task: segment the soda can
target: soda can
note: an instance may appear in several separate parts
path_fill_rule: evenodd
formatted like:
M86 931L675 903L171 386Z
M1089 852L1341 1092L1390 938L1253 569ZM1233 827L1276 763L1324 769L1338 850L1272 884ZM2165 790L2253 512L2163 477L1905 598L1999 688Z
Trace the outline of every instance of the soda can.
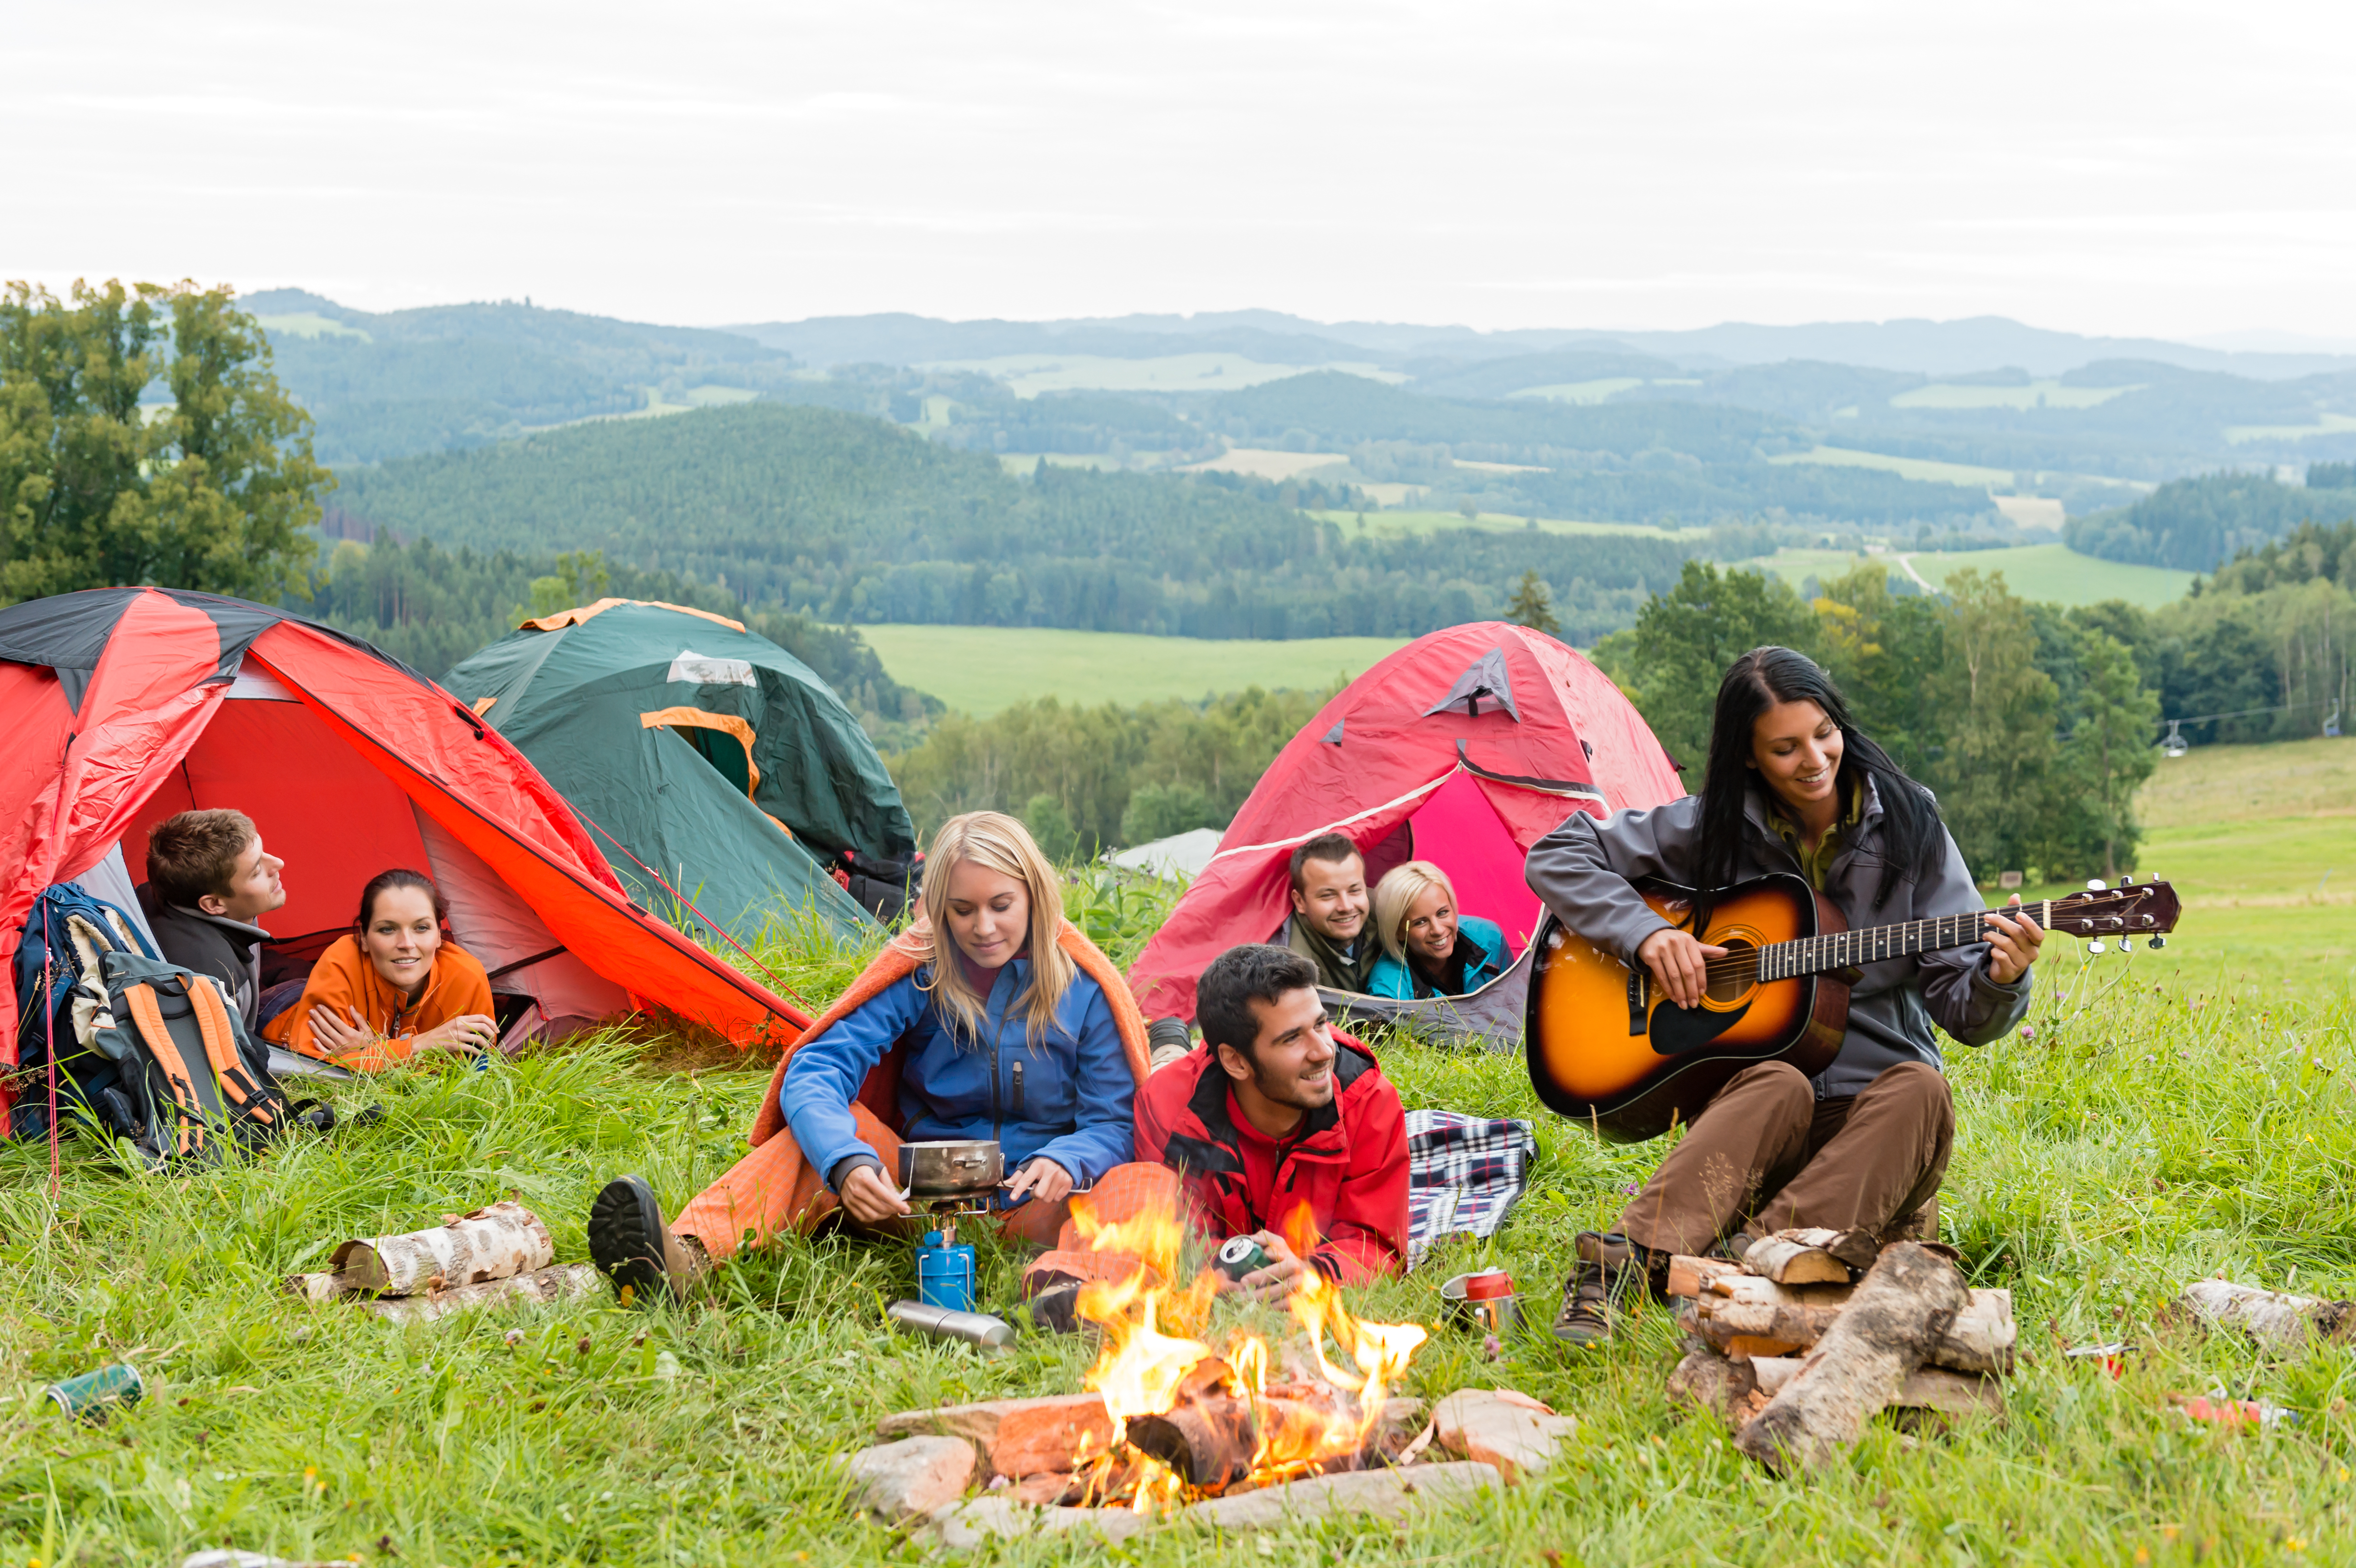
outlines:
M144 1382L136 1369L128 1362L109 1365L51 1385L44 1392L68 1416L102 1425L112 1411L134 1406L144 1395Z
M1240 1281L1243 1277L1268 1265L1271 1260L1263 1247L1250 1236L1238 1236L1226 1241L1219 1249L1215 1256L1214 1266L1231 1280Z

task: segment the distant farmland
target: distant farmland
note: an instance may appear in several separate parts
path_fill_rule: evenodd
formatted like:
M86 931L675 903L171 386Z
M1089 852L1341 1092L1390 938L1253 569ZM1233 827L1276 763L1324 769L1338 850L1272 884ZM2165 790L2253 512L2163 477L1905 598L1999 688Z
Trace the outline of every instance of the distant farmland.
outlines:
M1070 703L1130 705L1174 698L1191 701L1250 687L1314 689L1354 677L1402 645L1406 639L1344 637L1281 641L1210 640L1040 628L866 624L858 628L895 680L941 699L951 709L984 717L1026 699L1054 696Z

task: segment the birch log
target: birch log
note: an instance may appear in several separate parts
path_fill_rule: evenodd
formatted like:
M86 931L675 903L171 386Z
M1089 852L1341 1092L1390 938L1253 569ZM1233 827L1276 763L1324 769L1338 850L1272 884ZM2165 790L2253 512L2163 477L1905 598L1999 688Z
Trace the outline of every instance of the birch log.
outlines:
M2356 1335L2356 1301L2332 1301L2263 1290L2218 1279L2205 1279L2186 1286L2178 1305L2201 1321L2213 1327L2237 1328L2265 1348L2303 1353L2315 1339L2341 1340Z
M604 1285L604 1276L594 1264L547 1266L533 1272L456 1286L430 1295L385 1298L360 1303L362 1310L392 1323L429 1321L490 1304L508 1302L552 1302L596 1295Z
M503 1200L425 1231L345 1242L329 1260L348 1288L369 1289L390 1296L422 1295L522 1275L547 1266L553 1259L553 1243L546 1227L531 1211L512 1201Z
M1890 1403L1895 1406L1928 1409L1951 1413L2002 1411L2003 1403L1999 1387L1994 1380L1926 1367L1908 1375ZM1758 1389L1772 1398L1798 1375L1804 1362L1798 1358L1754 1358L1749 1364Z
M1901 1392L1907 1377L1921 1367L1969 1298L1962 1275L1952 1262L1921 1243L1909 1242L1886 1248L1799 1371L1737 1435L1736 1447L1781 1474L1814 1471L1860 1435L1867 1421Z
M1845 1309L1841 1305L1815 1305L1788 1300L1727 1299L1706 1295L1695 1299L1687 1309L1690 1328L1722 1351L1731 1354L1737 1342L1781 1343L1801 1350L1816 1345ZM2008 1289L1972 1289L1967 1305L1940 1338L1929 1359L1933 1365L1954 1371L1984 1375L2009 1375L2018 1335Z
M1862 1243L1862 1255L1869 1259L1873 1251L1869 1236L1825 1229L1780 1232L1753 1242L1745 1253L1740 1265L1744 1271L1783 1285L1847 1284L1854 1275L1850 1265L1835 1250L1856 1251Z

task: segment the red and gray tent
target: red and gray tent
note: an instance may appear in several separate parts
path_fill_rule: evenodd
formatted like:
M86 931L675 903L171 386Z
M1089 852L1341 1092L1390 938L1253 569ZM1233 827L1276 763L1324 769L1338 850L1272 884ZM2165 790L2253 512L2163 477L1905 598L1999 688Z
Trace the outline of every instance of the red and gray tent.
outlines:
M530 997L544 1019L591 1019L648 1007L744 1041L772 1034L790 1040L809 1019L799 1010L634 905L573 812L520 753L441 688L362 641L261 605L206 594L149 588L91 590L0 609L0 707L11 741L0 763L0 961L14 955L27 915L44 886L89 875L119 853L137 874L152 827L183 808L230 806L251 815L271 852L285 859L288 903L268 920L282 939L348 930L361 886L380 870L401 866L429 872L449 898L456 938L494 973L498 988ZM0 987L0 1063L17 1061L14 992Z
M1411 1017L1436 1032L1484 1035L1505 1044L1518 1036L1529 966L1526 954L1543 911L1522 877L1527 849L1575 810L1603 816L1622 807L1659 805L1686 793L1669 759L1641 716L1608 677L1563 643L1517 625L1492 621L1431 633L1387 657L1340 692L1280 753L1220 839L1219 848L1139 958L1130 980L1148 1016L1194 1017L1195 978L1220 952L1238 943L1271 940L1290 915L1288 867L1293 847L1326 831L1348 836L1365 856L1369 885L1407 859L1433 860L1451 875L1462 911L1496 922L1517 960L1505 976L1467 998L1401 1003L1328 992L1328 1004L1364 1017Z

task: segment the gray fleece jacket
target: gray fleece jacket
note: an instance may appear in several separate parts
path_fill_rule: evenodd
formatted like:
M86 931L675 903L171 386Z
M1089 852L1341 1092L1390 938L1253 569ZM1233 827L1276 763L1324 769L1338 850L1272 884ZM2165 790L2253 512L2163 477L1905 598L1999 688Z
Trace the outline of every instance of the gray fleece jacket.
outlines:
M1889 1066L1916 1061L1944 1066L1933 1023L1965 1045L1984 1045L2014 1027L2029 1009L2032 973L2002 986L1990 977L1987 943L1869 963L1851 992L1846 1037L1835 1062L1813 1081L1818 1100L1854 1097ZM1667 927L1630 885L1644 878L1693 886L1701 809L1700 797L1690 795L1656 808L1622 810L1603 820L1576 813L1531 849L1525 874L1531 888L1565 923L1633 966L1638 947L1655 931ZM1852 929L1983 910L1960 851L1942 828L1943 854L1902 871L1887 904L1874 905L1884 863L1884 811L1869 784L1865 812L1826 871L1825 893ZM1802 869L1790 847L1768 824L1763 803L1754 790L1746 803L1746 835L1736 880Z

